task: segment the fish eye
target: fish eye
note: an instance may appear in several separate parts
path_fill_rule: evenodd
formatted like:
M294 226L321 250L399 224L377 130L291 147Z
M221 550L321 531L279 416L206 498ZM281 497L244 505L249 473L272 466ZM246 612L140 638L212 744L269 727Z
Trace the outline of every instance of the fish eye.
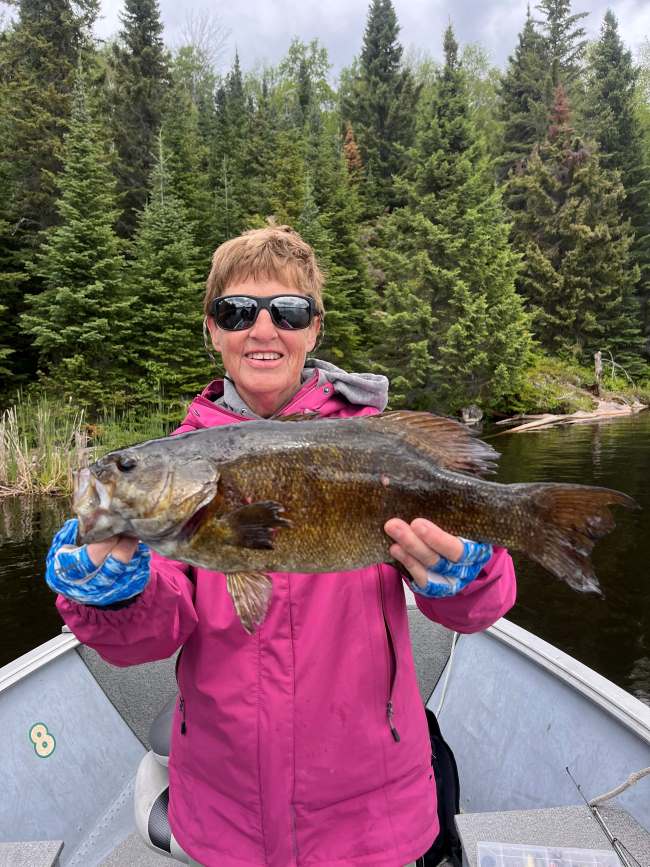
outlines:
M119 470L123 472L128 472L136 466L137 462L136 458L132 456L126 455L119 455L116 461L116 464Z

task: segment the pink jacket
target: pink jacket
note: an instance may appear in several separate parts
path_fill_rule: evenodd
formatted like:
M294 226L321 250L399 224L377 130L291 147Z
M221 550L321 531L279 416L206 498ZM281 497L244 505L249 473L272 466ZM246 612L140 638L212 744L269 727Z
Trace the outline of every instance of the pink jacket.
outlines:
M371 867L401 867L424 853L437 835L436 798L426 720L414 670L402 577L392 565L379 564L349 573L323 574L273 573L273 598L266 621L253 637L246 634L237 619L222 575L153 555L150 582L135 603L116 611L85 607L59 596L58 609L76 636L112 664L123 666L167 658L182 646L178 667L179 697L173 727L170 763L170 824L179 843L192 857L208 867L282 867L367 865ZM485 629L514 605L516 583L511 559L505 549L497 549L480 576L457 596L436 601L417 596L418 607L430 619L462 633ZM283 411L288 414L310 409L335 417L372 414L375 408L353 406L335 392L318 370ZM242 420L209 400L221 392L218 380L194 400L179 432ZM392 728L387 712L392 703Z

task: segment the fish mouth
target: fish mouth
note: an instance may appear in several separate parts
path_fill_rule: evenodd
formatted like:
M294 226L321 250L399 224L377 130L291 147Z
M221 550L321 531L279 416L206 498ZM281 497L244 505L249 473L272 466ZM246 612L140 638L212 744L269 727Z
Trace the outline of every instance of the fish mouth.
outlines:
M115 533L116 529L112 526L111 503L113 495L113 486L102 483L89 467L78 471L74 478L73 499L72 504L79 521L79 535L84 543L100 541Z

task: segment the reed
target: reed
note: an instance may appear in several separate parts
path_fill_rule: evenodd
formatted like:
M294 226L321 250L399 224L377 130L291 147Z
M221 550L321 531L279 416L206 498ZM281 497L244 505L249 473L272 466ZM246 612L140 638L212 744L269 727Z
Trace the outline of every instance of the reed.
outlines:
M69 405L61 405L44 396L35 399L19 395L15 403L0 414L0 495L35 494L71 494L74 472L105 452L141 441L166 435L170 431L165 413L157 406L151 407L149 412L135 411L120 413L110 408L99 414L94 422L87 421L84 411Z

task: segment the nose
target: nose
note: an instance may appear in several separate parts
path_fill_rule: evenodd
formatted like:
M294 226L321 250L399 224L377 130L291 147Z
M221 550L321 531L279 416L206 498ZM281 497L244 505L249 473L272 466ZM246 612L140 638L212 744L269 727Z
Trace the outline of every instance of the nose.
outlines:
M255 322L249 332L250 336L261 340L276 336L277 329L268 310L264 309L259 312Z

